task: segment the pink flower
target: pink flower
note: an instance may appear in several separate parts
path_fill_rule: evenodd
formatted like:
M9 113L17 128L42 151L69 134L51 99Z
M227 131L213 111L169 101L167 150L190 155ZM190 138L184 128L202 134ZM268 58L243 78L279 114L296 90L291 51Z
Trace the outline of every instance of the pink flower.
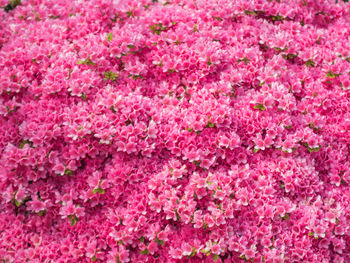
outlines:
M183 249L182 255L185 256L190 256L192 253L192 248L188 243L184 243L182 246L182 251Z
M7 262L75 262L87 261L98 262L214 262L263 261L268 262L350 262L349 235L350 173L349 149L350 145L349 4L345 1L244 1L138 0L34 1L0 0L0 208L0 260Z
M295 143L291 140L285 140L282 144L282 149L284 152L291 153L293 152L294 144Z
M148 246L148 248L149 252L153 255L158 249L158 245L155 241L151 241L151 242Z
M40 213L38 212L45 210L47 208L47 204L45 202L41 201L36 197L34 197L32 201L28 202L29 208L36 213Z
M182 257L182 253L181 249L177 248L175 249L171 247L169 251L169 256L170 254L171 258L176 259L181 259Z
M221 253L221 249L219 245L217 244L213 245L211 248L211 252L216 255L220 255Z
M311 138L307 140L308 146L309 147L312 149L314 149L318 147L318 143L316 139L317 138Z
M319 237L324 238L325 236L325 231L324 227L318 225L318 227L317 225L314 229L314 237Z
M64 175L66 169L65 166L60 163L57 163L53 168L53 169L56 173L60 175Z
M249 249L245 251L244 254L247 259L249 259L254 258L255 254L255 253L253 249Z
M25 197L26 196L25 189L21 186L20 186L16 193L15 199L18 201L22 201Z
M327 212L325 215L325 220L329 221L334 224L336 223L336 217L334 212Z
M341 225L339 225L335 227L334 231L336 235L344 235L345 234L345 230L343 226Z
M76 209L72 202L71 201L66 204L68 205L63 206L60 211L60 213L62 216L62 218L65 218L70 215L74 215L76 211Z
M119 255L119 260L124 263L125 262L130 262L129 251L123 246L119 246L119 252L118 257Z

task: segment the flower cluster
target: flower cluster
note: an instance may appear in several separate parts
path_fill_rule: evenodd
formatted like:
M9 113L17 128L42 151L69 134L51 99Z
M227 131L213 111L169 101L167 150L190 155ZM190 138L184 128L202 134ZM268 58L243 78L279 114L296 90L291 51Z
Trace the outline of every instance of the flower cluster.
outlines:
M350 2L341 0L253 0L205 0L201 1L183 0L0 0L0 262L104 262L113 263L136 262L316 262L350 263Z

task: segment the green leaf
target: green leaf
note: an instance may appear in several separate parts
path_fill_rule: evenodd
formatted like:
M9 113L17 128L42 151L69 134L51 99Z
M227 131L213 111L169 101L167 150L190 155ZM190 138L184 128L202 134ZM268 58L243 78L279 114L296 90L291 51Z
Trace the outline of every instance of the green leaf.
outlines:
M24 145L27 144L29 144L32 148L33 143L31 141L27 140L22 140L19 147L21 149L23 149Z
M92 61L91 60L89 56L86 60L82 60L78 61L78 63L76 64L81 65L81 64L88 65L95 65L97 64Z
M150 253L149 251L146 247L146 249L140 252L140 254L145 255L151 254Z
M320 146L315 148L310 148L306 142L302 142L302 143L306 148L307 146L307 148L310 153L314 152L318 152L319 151L321 147Z
M64 174L67 175L72 175L72 170L68 169L65 169L65 170Z
M208 58L207 64L208 66L212 65L210 58Z
M105 194L105 190L99 187L100 188L94 189L92 190L92 194L100 193L101 194Z
M310 128L316 130L314 131L318 131L321 129L316 127L315 126L313 122L312 122L308 124L310 125L309 126Z
M340 182L342 185L346 185L346 183L343 178L341 178L341 182Z
M129 10L131 11L127 11L126 13L128 17L134 17L133 11Z
M192 247L192 251L190 255L189 254L188 258L194 257L197 253L197 252L196 248Z
M238 62L239 63L243 61L246 65L247 65L250 60L247 58L242 58L244 59L239 59Z
M88 100L87 99L86 94L84 93L82 93L81 96L84 101Z
M95 262L97 259L96 255L94 255L91 259L92 262Z
M139 239L140 242L144 243L145 241L145 237L141 236Z
M119 15L117 12L112 19L111 17L110 19L112 22L116 22L118 20L119 16Z
M325 77L331 78L335 78L341 75L340 73L338 74L336 74L331 71L329 71L326 75Z
M219 256L215 254L211 254L213 255L213 260L216 262L218 260Z
M116 257L116 261L117 263L121 263L119 256L119 254L117 254Z
M73 226L78 222L78 217L77 219L76 215L69 215L68 218L70 222L70 225Z
M134 123L130 120L128 119L125 123L126 126L130 125L134 125Z
M244 13L249 16L250 15L257 16L257 13L255 11L245 10Z
M193 161L193 163L197 166L195 167L199 167L201 162L202 161Z
M113 38L113 34L112 33L108 33L107 37L107 41L110 42Z
M274 21L284 21L282 20L286 19L278 14L275 16L270 16L270 18Z
M283 54L282 57L286 60L291 60L295 58L296 57L298 56L296 54L292 54L288 53L289 54Z
M5 6L4 9L5 12L10 12L8 11L13 10L19 5L21 5L21 0L10 0L10 3Z
M195 24L193 30L190 32L193 33L200 31L198 30L198 26L199 25Z
M20 202L15 199L14 201L16 206L19 207L21 206L21 202Z
M215 127L215 124L209 121L208 122L207 127L210 128L211 128Z
M247 260L247 259L245 255L241 255L240 257L239 255L239 258L244 259L246 262Z
M176 209L174 210L176 215L176 220L179 221L180 221L181 218L177 210Z
M319 237L316 237L314 232L312 231L308 233L308 236L313 237L316 239L319 239Z
M41 216L45 215L47 212L46 210L42 210L38 212L38 215Z
M255 104L253 108L255 109L259 109L261 111L266 110L266 107L262 104L258 103L256 104Z
M308 151L311 153L314 152L318 152L320 149L320 147L314 148L312 148L308 147Z
M140 75L130 75L128 76L132 77L133 80L136 80L140 78L141 79L142 79L144 78Z
M163 27L162 23L157 23L159 24L150 25L149 28L150 28L152 33L159 35L160 35L161 32L169 28L165 27Z
M106 72L104 74L105 80L110 80L115 81L118 77L116 73L111 71Z
M282 218L280 215L281 219L285 220L289 220L290 218L290 214L289 213L285 213L285 214Z
M312 66L313 68L315 65L315 64L313 60L309 59L310 60L306 61L305 65L308 67Z

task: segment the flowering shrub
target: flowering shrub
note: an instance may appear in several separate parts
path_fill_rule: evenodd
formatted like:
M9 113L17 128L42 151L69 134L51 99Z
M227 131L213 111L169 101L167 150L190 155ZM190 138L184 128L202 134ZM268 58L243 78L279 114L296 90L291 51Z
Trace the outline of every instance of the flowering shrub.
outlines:
M202 0L94 0L82 1L60 0L0 0L0 197L0 262L229 262L332 262L339 263L350 262L350 6L347 1L317 0Z

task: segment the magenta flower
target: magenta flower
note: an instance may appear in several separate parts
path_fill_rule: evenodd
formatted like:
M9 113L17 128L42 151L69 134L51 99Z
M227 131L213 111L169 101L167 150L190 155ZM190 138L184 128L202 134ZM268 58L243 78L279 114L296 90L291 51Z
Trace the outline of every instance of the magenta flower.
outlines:
M244 1L136 0L36 1L0 0L0 255L0 261L9 262L244 262L350 262L349 206L350 202L350 95L349 2L345 0L331 1Z
M33 212L38 213L41 211L44 211L47 207L47 203L44 202L40 200L36 197L34 197L34 199L32 201L28 202L28 208L32 210Z
M314 229L314 237L319 237L324 238L325 236L325 229L321 226L316 226Z

